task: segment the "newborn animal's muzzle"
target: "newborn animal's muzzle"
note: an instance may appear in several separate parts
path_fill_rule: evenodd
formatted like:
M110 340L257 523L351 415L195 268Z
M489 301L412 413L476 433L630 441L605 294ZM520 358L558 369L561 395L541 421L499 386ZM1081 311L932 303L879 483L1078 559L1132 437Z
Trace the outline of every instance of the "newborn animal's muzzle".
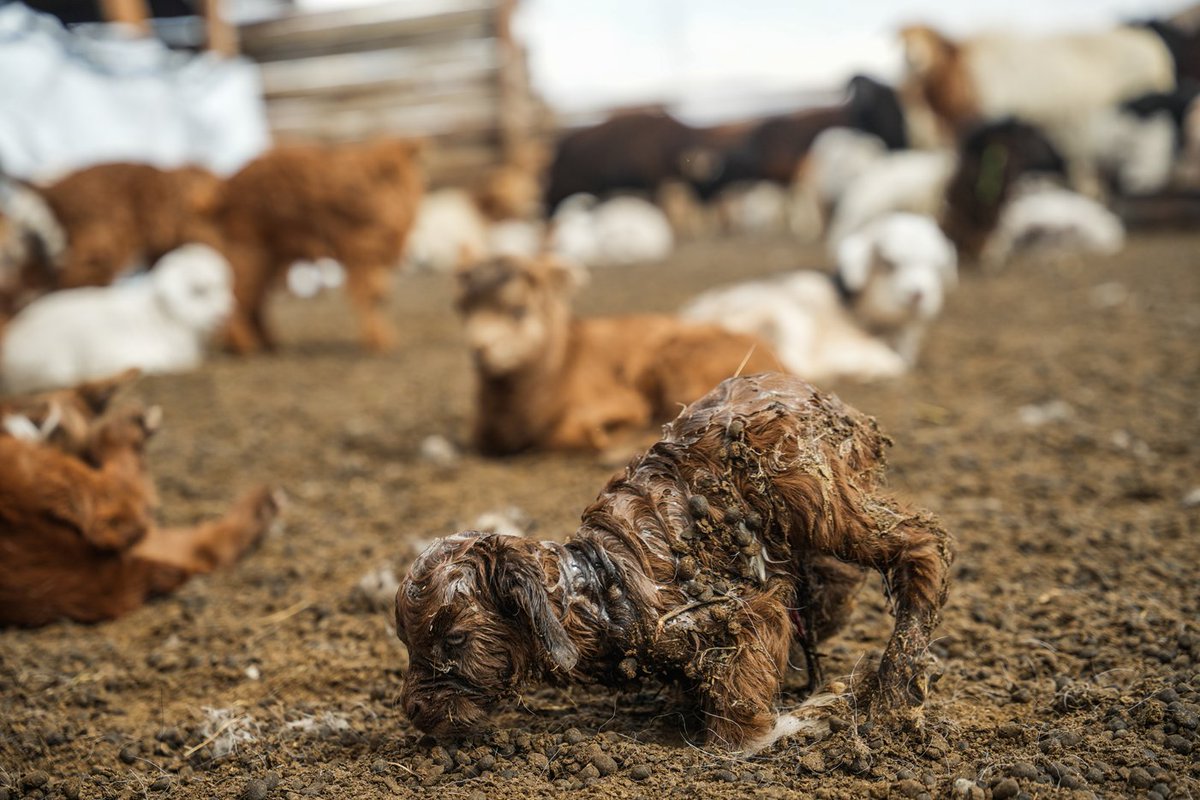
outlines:
M451 737L471 734L486 728L488 724L488 708L469 691L449 682L414 680L409 676L402 694L402 704L406 715L418 729L436 737Z

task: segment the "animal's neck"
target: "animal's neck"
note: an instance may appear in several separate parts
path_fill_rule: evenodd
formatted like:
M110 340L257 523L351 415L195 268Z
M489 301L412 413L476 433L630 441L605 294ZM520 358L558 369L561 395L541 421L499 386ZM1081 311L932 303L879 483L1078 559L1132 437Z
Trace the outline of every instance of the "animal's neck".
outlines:
M501 375L481 374L479 395L481 408L479 436L481 446L489 452L508 453L520 451L535 444L548 433L563 411L569 399L565 387L570 352L574 344L576 326L568 320L561 325L555 325L548 338L548 346L542 355L524 368Z
M643 622L636 610L640 607L633 594L635 590L633 584L640 576L630 575L627 560L619 559L592 540L576 537L567 543L545 542L540 543L540 556L547 582L547 592L560 620L580 651L581 661L593 665L607 661L614 668L638 636Z

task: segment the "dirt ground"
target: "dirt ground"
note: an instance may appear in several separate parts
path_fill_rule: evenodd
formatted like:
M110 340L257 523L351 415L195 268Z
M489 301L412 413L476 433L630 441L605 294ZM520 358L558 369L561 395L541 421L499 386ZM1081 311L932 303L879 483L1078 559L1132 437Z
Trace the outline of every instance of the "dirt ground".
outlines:
M583 456L537 455L492 462L467 453L451 465L421 455L421 442L434 434L464 445L472 407L472 374L450 306L451 280L443 275L402 276L393 303L403 345L389 356L367 356L356 347L354 321L342 297L278 301L273 310L287 348L278 356L214 360L197 374L144 380L136 393L165 407L166 422L151 451L167 523L187 523L217 513L242 489L258 481L282 485L292 499L283 528L233 571L206 578L113 624L0 631L0 797L486 798L575 797L1200 797L1200 580L1200 234L1136 238L1117 259L1021 261L999 275L966 274L912 376L884 386L833 386L844 399L877 417L893 440L892 487L940 514L958 540L952 592L934 649L941 673L928 702L929 736L919 743L846 724L823 743L793 743L751 760L734 760L701 746L697 722L677 692L649 684L637 692L535 690L497 717L498 731L476 742L440 747L416 733L396 705L407 659L383 604L357 584L380 566L404 567L421 542L470 524L480 513L517 507L533 521L533 535L563 539L614 468ZM668 264L599 270L578 304L585 313L670 309L706 286L814 262L820 255L786 242L730 241L687 244ZM879 586L868 583L851 626L825 647L828 675L849 675L877 660L891 624ZM797 671L784 702L799 702L805 675Z

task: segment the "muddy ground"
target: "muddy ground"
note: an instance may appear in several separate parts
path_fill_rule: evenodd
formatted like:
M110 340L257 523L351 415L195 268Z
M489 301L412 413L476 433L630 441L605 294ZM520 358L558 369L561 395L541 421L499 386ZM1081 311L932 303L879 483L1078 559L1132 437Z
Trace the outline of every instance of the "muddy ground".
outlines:
M929 736L919 743L856 728L853 716L830 739L806 748L796 743L750 761L733 761L697 742L698 721L671 689L532 691L498 718L498 732L480 742L440 749L416 733L396 707L406 660L386 612L356 585L379 566L404 566L416 543L469 524L481 513L516 506L533 521L536 536L565 538L613 468L588 457L546 454L489 462L468 453L452 466L421 457L421 442L433 433L464 444L472 406L471 370L450 307L450 279L436 274L401 277L393 306L404 343L390 356L367 356L354 345L354 320L338 295L307 303L281 298L273 310L287 348L278 356L215 360L195 375L144 380L136 393L166 409L166 423L151 452L167 523L180 524L217 514L241 489L262 480L284 486L292 499L284 528L232 572L206 578L113 624L0 631L0 799L18 797L608 797L1122 797L1200 797L1200 584L1196 576L1200 524L1200 235L1137 238L1118 258L1017 263L1001 275L966 275L912 376L883 386L834 386L845 399L877 416L894 440L892 486L941 514L959 542L953 589L934 649L941 672L928 704ZM739 277L771 273L820 257L787 242L732 241L686 245L668 264L598 271L579 303L586 313L669 309L703 288ZM877 659L890 624L878 584L869 584L850 627L824 648L829 675L849 675ZM795 673L786 702L798 703L805 676Z

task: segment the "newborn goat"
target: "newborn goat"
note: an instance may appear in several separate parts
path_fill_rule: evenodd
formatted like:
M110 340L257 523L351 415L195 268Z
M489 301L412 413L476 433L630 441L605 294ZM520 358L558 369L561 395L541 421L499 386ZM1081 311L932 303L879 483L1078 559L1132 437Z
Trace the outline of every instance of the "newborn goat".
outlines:
M847 378L870 380L899 376L915 363L925 328L941 311L946 291L956 284L956 258L954 249L930 218L907 214L892 214L847 237L838 248L838 271L833 277L814 270L803 270L775 279L715 289L700 295L681 311L685 318L718 323L728 329L756 335L771 343L786 370L813 381Z
M691 324L665 314L572 320L570 305L574 271L550 256L534 260L506 257L484 262L459 273L458 311L464 316L467 338L475 358L479 384L475 439L480 451L490 455L510 454L530 448L602 450L614 444L622 433L646 429L652 422L667 420L680 405L691 402L742 367L755 371L775 368L776 362L766 345L754 337L727 332L713 325Z
M6 432L0 432L0 625L38 626L64 617L85 623L115 618L140 606L147 598L173 591L191 577L232 563L262 536L278 512L278 499L265 488L249 492L224 518L187 529L162 531L151 520L157 497L144 463L144 445L158 425L159 410L136 407L108 410L110 397L125 377L40 397L2 403ZM61 430L58 420L71 424Z
M206 339L226 319L232 307L230 266L218 252L204 245L190 244L168 253L150 273L113 286L65 290L45 295L24 308L6 327L0 346L0 382L11 393L74 385L85 379L103 377L134 366L148 372L173 372L195 368L201 361Z
M409 647L409 669L401 700L417 728L441 736L467 733L482 727L490 710L534 679L621 684L641 675L681 682L704 710L711 742L750 752L803 728L821 730L821 721L776 713L775 704L794 638L809 655L810 684L817 680L816 644L842 627L867 568L881 572L897 621L878 669L854 689L870 717L919 726L927 688L925 653L947 594L951 539L930 513L910 507L882 491L885 439L873 420L793 377L776 373L730 379L679 414L658 444L614 477L583 515L581 528L564 544L469 531L436 541L416 560L396 596L397 634Z

